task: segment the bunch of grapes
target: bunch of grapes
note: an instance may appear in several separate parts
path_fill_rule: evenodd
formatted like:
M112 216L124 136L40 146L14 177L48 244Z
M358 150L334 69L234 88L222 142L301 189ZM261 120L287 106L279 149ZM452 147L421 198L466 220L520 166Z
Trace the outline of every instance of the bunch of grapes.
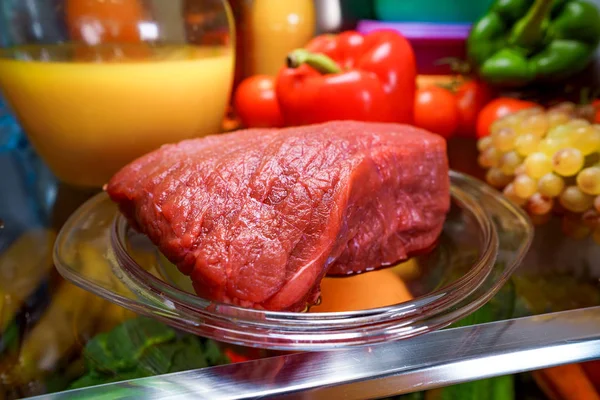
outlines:
M497 120L490 128L490 135L478 140L479 164L487 170L486 179L489 184L503 191L504 195L515 203L525 208L535 223L540 224L548 220L553 213L562 216L564 232L572 237L583 238L591 234L596 242L600 243L600 125L592 124L581 108L571 103L562 103L549 109L537 108L526 109Z

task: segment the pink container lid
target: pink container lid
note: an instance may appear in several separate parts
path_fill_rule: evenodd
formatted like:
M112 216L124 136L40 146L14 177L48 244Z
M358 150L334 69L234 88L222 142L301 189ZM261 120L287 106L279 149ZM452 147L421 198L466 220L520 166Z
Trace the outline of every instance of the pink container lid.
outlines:
M463 41L467 39L471 26L470 24L448 24L426 23L412 23L386 22L370 20L360 20L357 26L357 31L361 33L367 33L378 30L385 29L392 29L397 31L404 35L408 40L414 40L455 41Z

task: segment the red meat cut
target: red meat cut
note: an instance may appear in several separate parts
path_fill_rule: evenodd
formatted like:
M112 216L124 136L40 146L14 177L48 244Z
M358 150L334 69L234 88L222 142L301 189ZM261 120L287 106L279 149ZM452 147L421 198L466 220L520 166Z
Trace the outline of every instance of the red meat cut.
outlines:
M343 275L368 271L400 261L435 244L450 206L448 163L444 138L406 125L345 121L282 129L254 129L190 140L164 146L136 160L117 173L105 188L133 226L151 239L165 256L190 278L198 295L211 300L260 309L298 311L315 302L320 292L319 284L324 275Z

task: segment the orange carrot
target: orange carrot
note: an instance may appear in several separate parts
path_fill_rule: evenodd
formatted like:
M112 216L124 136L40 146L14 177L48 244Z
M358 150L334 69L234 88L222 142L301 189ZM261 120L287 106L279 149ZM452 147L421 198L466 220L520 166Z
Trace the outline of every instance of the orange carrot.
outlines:
M542 378L551 388L543 384L539 385L547 392L549 391L552 393L546 393L552 398L558 397L562 400L600 400L600 396L588 378L581 364L570 364L546 369L536 372L544 378Z

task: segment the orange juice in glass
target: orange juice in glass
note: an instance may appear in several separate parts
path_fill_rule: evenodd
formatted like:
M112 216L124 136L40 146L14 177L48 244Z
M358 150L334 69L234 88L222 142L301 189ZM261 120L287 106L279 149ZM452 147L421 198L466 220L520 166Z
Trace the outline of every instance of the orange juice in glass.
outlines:
M22 43L3 49L0 53L0 88L35 148L60 180L76 186L100 187L125 164L163 144L219 132L229 99L233 76L234 60L229 9L225 1L209 0L185 1L169 0L171 6L183 9L184 3L198 14L208 17L189 19L202 26L195 28L210 37L210 43L203 43L201 36L191 41L184 17L175 15L169 20L152 17L152 9L146 10L133 25L138 29L139 37L134 36L131 21L122 20L124 13L104 8L89 9L89 3L107 4L99 0L66 0L63 12L69 24L68 40L61 43ZM115 3L142 5L136 0L110 0ZM166 0L142 3L151 8L156 2L164 9ZM161 30L167 31L172 37L165 38ZM106 25L98 29L98 19ZM81 13L73 17L73 9Z

